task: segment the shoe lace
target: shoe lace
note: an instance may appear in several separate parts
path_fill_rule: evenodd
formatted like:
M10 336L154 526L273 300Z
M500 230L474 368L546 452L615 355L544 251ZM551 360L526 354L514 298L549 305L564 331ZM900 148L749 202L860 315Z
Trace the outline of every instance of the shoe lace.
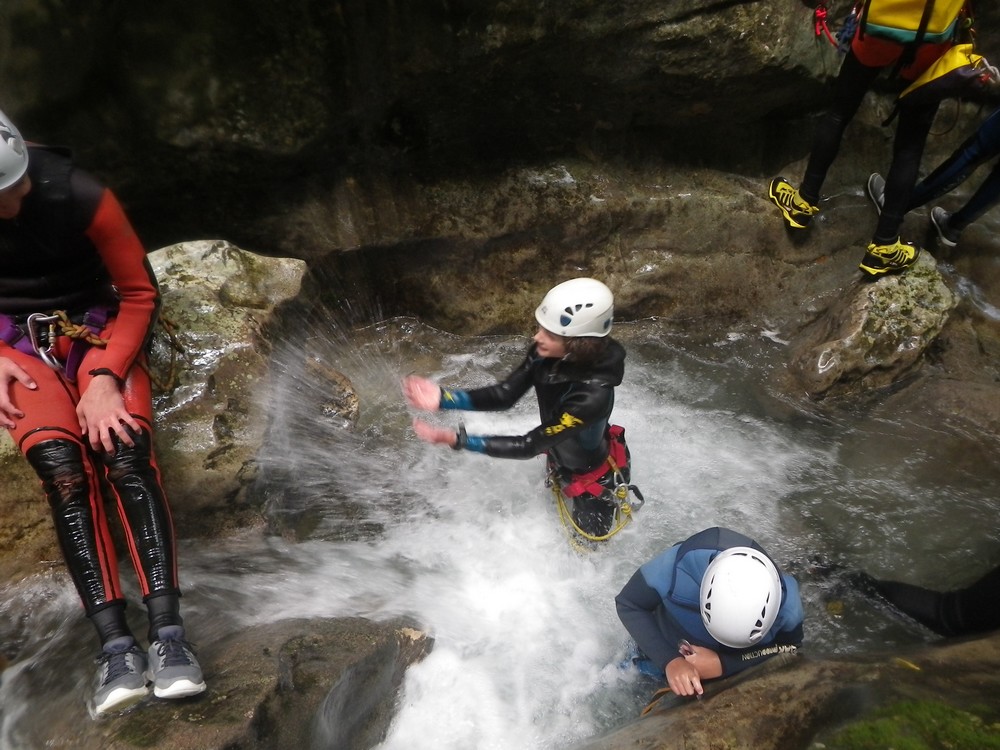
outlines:
M898 244L886 248L886 258L892 262L902 262L908 259L909 253L907 246L904 245Z
M184 641L177 639L166 639L158 643L157 654L162 660L162 667L181 666L189 666L193 663L191 657L188 644Z
M779 190L781 194L781 198L786 207L796 212L812 216L816 211L816 207L801 197L796 188L789 185L787 187L783 185Z
M126 651L110 653L102 653L98 658L99 663L106 665L106 671L102 685L106 685L111 683L120 678L133 673L132 661L129 657L134 653L131 649Z
M787 208L796 209L795 194L795 188L786 184L779 184L776 189L780 202Z

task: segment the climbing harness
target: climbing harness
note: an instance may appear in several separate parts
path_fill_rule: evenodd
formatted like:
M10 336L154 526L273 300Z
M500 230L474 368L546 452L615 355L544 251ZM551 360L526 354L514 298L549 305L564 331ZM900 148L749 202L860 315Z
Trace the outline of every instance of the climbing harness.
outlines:
M99 337L99 333L106 325L114 309L101 306L89 309L83 316L80 323L75 323L63 309L50 314L34 313L22 318L23 323L18 323L18 317L0 313L0 341L26 354L39 357L49 367L64 374L70 382L75 382L79 367L89 346L106 347L108 340ZM178 355L186 357L187 353L180 340L177 325L161 314L157 319L157 324L163 329L170 354L165 378L158 378L146 361L140 358L136 362L149 376L152 384L161 392L170 392L178 385L180 369L177 362ZM55 338L62 334L73 340L64 365L54 355Z
M564 484L560 482L557 467L550 462L550 469L546 482L553 492L560 518L565 528L572 534L591 542L606 541L619 532L632 520L633 513L639 510L645 502L638 488L626 481L620 467L627 464L627 456L624 439L624 428L612 424L609 428L610 453L605 463L589 473L574 476L570 482ZM614 506L613 522L609 531L602 535L590 534L580 527L573 518L566 501L585 493L599 498ZM599 481L610 473L613 483L610 488Z
M47 366L65 375L73 383L84 355L90 346L104 347L109 343L98 334L106 325L112 310L105 306L97 306L90 309L83 315L80 323L74 322L63 309L50 313L32 313L26 317L23 324L19 324L14 316L0 314L0 340L24 353L39 357ZM61 335L72 339L65 363L61 362L55 355L56 338Z
M615 468L616 485L614 490L606 489L599 497L614 505L614 518L611 529L605 534L601 535L590 534L580 527L574 520L566 502L566 498L557 478L550 474L545 483L551 487L562 523L567 530L588 541L596 542L608 540L623 529L631 520L634 512L640 509L644 501L637 487L623 482L620 472ZM633 494L635 499L631 503L628 499L629 494Z

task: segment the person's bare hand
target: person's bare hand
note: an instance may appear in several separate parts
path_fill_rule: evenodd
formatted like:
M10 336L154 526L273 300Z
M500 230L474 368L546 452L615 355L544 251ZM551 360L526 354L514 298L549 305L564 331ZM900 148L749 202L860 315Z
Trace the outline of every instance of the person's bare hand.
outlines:
M692 657L676 657L666 664L665 675L669 686L675 694L685 696L702 695L704 691L698 669L688 660Z
M457 441L457 435L456 431L445 428L436 427L418 419L413 419L413 428L415 433L420 439L429 443L440 444L444 444L454 448Z
M15 427L15 420L24 417L24 413L14 405L11 396L11 387L12 381L16 381L28 388L33 390L37 388L35 381L30 377L26 371L10 359L5 357L0 357L0 425L9 429Z
M114 451L113 434L118 436L124 444L131 446L135 444L128 428L136 432L140 431L142 425L127 411L118 382L115 378L107 375L97 375L82 394L76 411L83 436L87 439L94 450L103 449L110 454Z
M441 389L435 382L423 377L411 375L404 378L402 382L402 392L410 406L427 411L436 411L440 408Z

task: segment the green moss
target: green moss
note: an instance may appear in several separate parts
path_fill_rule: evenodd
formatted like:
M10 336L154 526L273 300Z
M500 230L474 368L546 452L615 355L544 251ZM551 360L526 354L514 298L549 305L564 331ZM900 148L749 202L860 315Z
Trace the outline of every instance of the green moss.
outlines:
M840 730L825 742L814 746L831 750L936 750L1000 750L1000 724L986 724L982 716L941 703L926 701L910 701L896 703L878 710L868 718Z

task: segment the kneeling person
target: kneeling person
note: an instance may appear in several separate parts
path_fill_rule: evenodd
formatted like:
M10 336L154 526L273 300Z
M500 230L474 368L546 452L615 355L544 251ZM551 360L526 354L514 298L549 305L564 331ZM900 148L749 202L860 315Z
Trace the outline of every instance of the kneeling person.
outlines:
M753 540L735 531L717 527L704 530L673 546L640 567L616 597L617 614L644 656L662 673L674 694L689 696L703 693L703 680L729 676L801 644L803 633L803 611L796 579L780 573L768 554Z

